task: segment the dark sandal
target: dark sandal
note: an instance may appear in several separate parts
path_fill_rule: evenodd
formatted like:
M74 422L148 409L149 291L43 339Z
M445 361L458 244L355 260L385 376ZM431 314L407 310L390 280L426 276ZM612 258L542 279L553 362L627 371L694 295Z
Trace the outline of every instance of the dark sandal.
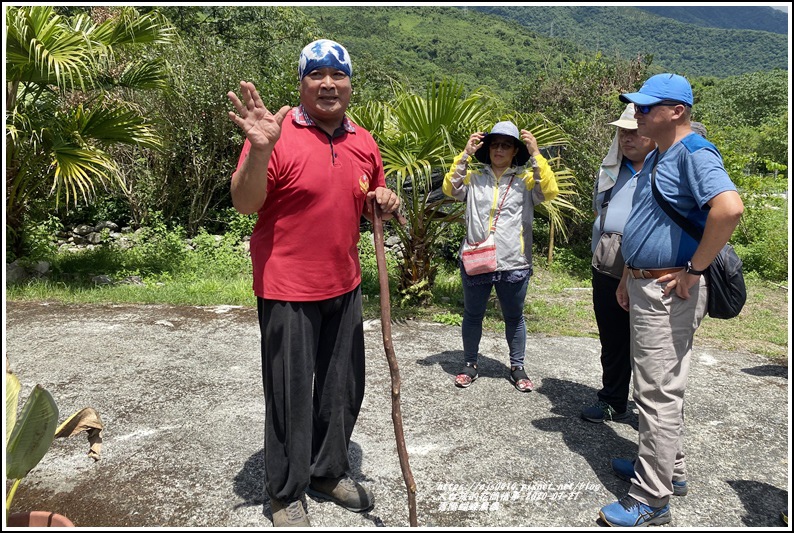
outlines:
M476 364L470 363L467 362L463 368L458 374L455 379L455 385L459 387L464 388L468 387L478 376Z
M522 367L512 367L511 369L510 378L516 389L522 392L530 392L534 389L534 385Z

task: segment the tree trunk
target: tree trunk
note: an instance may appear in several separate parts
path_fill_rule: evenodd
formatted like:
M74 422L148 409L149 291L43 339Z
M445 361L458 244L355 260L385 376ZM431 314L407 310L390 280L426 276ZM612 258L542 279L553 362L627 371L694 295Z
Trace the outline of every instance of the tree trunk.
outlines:
M547 262L548 266L551 266L553 260L554 244L554 225L550 223L549 236L549 246L547 258Z

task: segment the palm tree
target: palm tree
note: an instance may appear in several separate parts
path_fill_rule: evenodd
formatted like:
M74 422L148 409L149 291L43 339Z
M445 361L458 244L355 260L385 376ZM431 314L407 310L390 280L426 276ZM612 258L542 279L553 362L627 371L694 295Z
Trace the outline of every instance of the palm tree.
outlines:
M572 171L563 164L560 154L562 149L568 144L566 135L562 134L559 128L550 124L546 118L538 114L515 113L504 117L499 120L509 120L532 132L554 172L559 190L558 196L550 202L544 202L536 207L537 212L549 220L549 243L547 259L548 264L552 264L555 239L557 233L561 234L563 238L567 240L568 234L565 220L582 216L582 212L576 207L574 200L578 196L576 179Z
M396 97L391 103L373 102L350 112L351 118L371 132L380 146L387 180L395 185L408 221L405 227L393 226L401 241L403 251L398 288L404 299L422 303L429 300L436 272L433 262L436 244L450 224L461 221L465 205L445 196L438 190L444 175L472 132L485 130L495 122L496 104L484 91L476 90L466 97L462 83L450 80L429 84L424 98L396 85ZM558 157L556 164L561 193L559 198L545 207L555 228L565 228L561 212L575 208L566 198L574 193L570 172L560 165ZM558 129L549 127L539 118L521 117L516 124L527 124L542 146L564 145L565 139Z
M142 15L133 8L91 8L91 14L82 13L72 17L63 17L47 6L7 7L6 99L6 216L7 246L16 257L23 253L23 229L26 215L33 202L54 198L56 207L62 198L68 207L81 199L87 202L93 198L97 184L106 185L120 180L118 169L111 153L113 145L125 144L156 148L161 144L152 123L144 118L143 112L126 98L132 90L164 87L167 79L165 66L138 49L141 44L171 43L176 35L173 29L157 11Z
M484 123L491 109L483 94L476 91L467 97L463 97L463 86L455 82L430 83L425 98L412 93L399 86L395 87L396 99L391 103L370 102L362 109L351 112L352 119L372 132L381 149L387 181L396 185L408 222L405 227L394 225L395 230L401 241L403 252L398 287L406 303L412 296L420 302L429 298L437 267L432 262L434 244L447 224L461 218L463 207L440 194L432 195L453 157L456 149L464 144L471 132Z

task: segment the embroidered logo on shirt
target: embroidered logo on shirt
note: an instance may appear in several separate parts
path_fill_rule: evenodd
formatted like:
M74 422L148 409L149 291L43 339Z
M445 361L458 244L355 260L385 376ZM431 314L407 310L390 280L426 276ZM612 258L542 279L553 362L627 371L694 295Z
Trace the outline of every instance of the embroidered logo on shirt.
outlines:
M363 175L359 178L359 183L360 189L365 195L369 190L369 177L365 174L361 174Z

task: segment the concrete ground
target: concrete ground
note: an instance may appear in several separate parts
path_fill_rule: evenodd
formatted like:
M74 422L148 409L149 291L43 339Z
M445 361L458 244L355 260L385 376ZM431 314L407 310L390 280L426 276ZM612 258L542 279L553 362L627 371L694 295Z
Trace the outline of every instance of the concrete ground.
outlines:
M104 422L102 458L98 463L87 457L88 444L82 436L56 441L41 463L22 482L11 511L50 510L69 516L78 528L127 527L254 528L271 527L269 504L263 489L263 405L256 310L230 307L98 306L6 302L5 345L11 367L23 384L22 400L37 382L52 393L64 417L84 407L95 407ZM410 465L415 480L418 523L420 527L596 528L598 509L624 495L630 485L611 474L610 458L634 456L637 447L636 410L626 423L593 424L578 417L581 408L593 402L600 384L599 345L597 339L529 336L526 366L537 387L533 393L520 393L509 383L505 342L501 333L485 333L481 346L480 377L468 390L452 385L462 359L459 327L410 321L391 327L402 380L401 405ZM686 399L686 441L689 495L671 500L674 528L782 527L780 512L790 505L790 371L755 354L717 351L695 347ZM331 503L305 499L312 525L327 528L408 527L408 498L399 462L391 415L390 377L378 321L366 322L367 392L351 446L352 476L373 488L377 503L370 513L354 514Z

